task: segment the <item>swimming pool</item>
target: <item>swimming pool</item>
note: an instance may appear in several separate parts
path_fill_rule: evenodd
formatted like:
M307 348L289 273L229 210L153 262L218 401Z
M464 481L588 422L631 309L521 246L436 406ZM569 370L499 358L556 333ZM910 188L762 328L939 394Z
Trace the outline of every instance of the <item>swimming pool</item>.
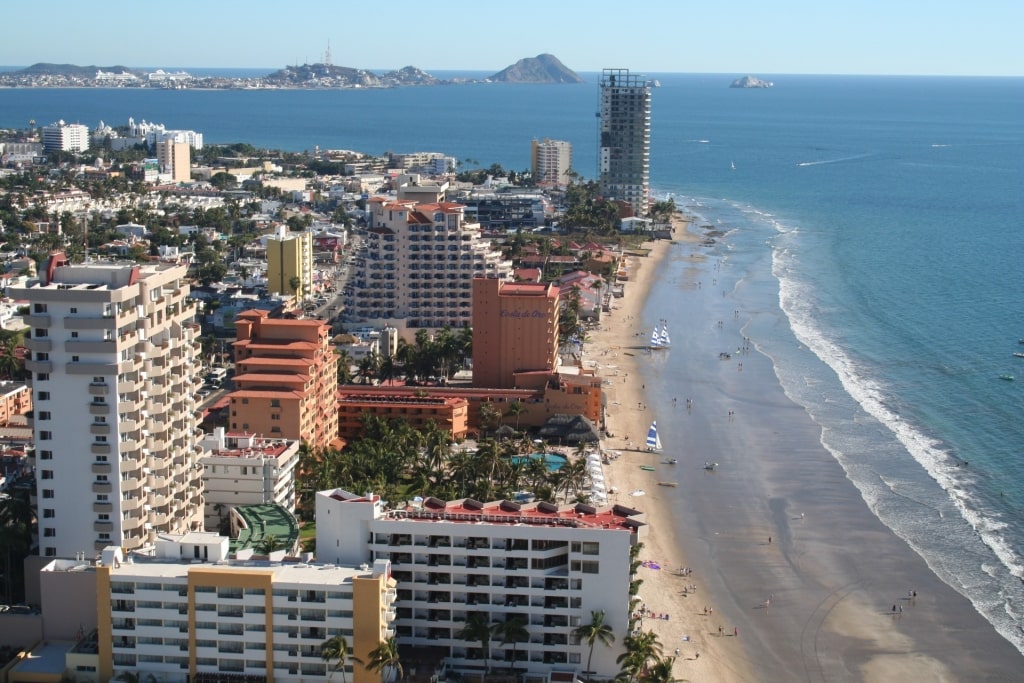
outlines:
M542 458L546 464L549 471L556 471L561 469L568 461L567 457L558 453L534 453L527 456L516 456L512 458L512 464L522 464L532 459L534 460Z

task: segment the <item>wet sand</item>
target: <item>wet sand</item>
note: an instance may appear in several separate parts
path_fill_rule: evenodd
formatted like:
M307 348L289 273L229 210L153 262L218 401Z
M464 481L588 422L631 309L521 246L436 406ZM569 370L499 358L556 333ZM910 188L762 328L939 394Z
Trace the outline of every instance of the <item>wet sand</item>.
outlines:
M743 310L741 273L728 273L713 249L700 246L701 230L677 228L675 244L655 243L650 257L632 259L626 295L592 336L585 359L598 364L608 383L608 451L622 453L606 469L608 484L618 489L612 500L644 510L652 527L641 556L661 568L642 567L640 596L650 610L669 619L644 618L643 629L656 632L667 656L679 649L675 675L693 681L769 681L1016 680L1024 668L1024 657L975 611L968 601L936 578L921 558L874 517L837 462L820 444L820 428L784 394L768 358L744 346L744 337L757 313ZM644 349L657 316L641 318L648 292L653 285L673 288L671 317L672 349L650 352ZM658 419L662 432L685 436L667 444L663 454L646 453L642 443L652 419ZM658 486L658 481L677 481L678 487ZM677 574L681 566L693 569L688 577ZM713 471L703 469L705 461L719 463ZM676 466L661 463L665 458L678 458ZM731 358L720 361L718 353L728 350Z

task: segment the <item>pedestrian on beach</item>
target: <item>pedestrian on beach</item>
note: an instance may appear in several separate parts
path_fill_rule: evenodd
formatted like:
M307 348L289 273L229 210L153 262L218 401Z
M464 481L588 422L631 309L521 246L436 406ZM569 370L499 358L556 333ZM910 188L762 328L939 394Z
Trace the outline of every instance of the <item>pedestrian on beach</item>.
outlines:
M738 627L734 627L734 637L738 637Z

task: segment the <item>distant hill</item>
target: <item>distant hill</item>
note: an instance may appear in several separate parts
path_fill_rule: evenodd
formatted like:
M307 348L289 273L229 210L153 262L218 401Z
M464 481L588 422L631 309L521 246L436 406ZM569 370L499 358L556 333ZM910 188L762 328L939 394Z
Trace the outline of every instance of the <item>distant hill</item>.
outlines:
M391 81L405 85L436 85L445 82L413 66L407 66L399 70L385 73L380 77L386 81Z
M556 57L550 54L542 54L535 57L522 59L488 78L493 81L516 83L581 83L586 82L573 71L564 66Z
M289 66L264 76L263 81L269 84L288 86L308 85L319 83L325 87L352 86L377 87L383 85L377 75L365 70L320 63Z
M111 66L81 66L69 64L37 63L18 71L10 72L15 75L34 76L66 76L84 78L94 78L98 70L114 73L128 72L140 77L143 73L121 65Z

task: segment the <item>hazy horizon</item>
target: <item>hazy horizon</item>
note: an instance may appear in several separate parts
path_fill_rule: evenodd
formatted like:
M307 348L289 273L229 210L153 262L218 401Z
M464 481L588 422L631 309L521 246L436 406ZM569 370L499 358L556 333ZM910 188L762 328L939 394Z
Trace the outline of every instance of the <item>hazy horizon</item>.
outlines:
M0 63L25 66L41 62L78 65L167 64L183 69L278 69L288 65L324 62L329 48L333 64L384 72L412 65L427 71L496 72L523 58L549 52L574 72L595 73L606 67L627 68L638 73L733 74L1024 76L1024 51L1019 49L1019 28L1024 25L1024 3L1007 0L980 0L969 7L952 0L865 1L827 6L815 0L779 0L775 3L740 0L719 4L654 0L625 6L613 0L593 0L585 6L522 0L513 7L450 0L442 13L420 12L421 4L398 0L386 6L387 12L346 8L328 0L294 0L283 13L280 4L254 0L240 13L233 4L180 0L171 7L108 0L98 12L70 0L51 0L44 24L37 9L24 2L5 8L5 24L12 28L0 46ZM408 40L388 37L386 26L408 24Z

